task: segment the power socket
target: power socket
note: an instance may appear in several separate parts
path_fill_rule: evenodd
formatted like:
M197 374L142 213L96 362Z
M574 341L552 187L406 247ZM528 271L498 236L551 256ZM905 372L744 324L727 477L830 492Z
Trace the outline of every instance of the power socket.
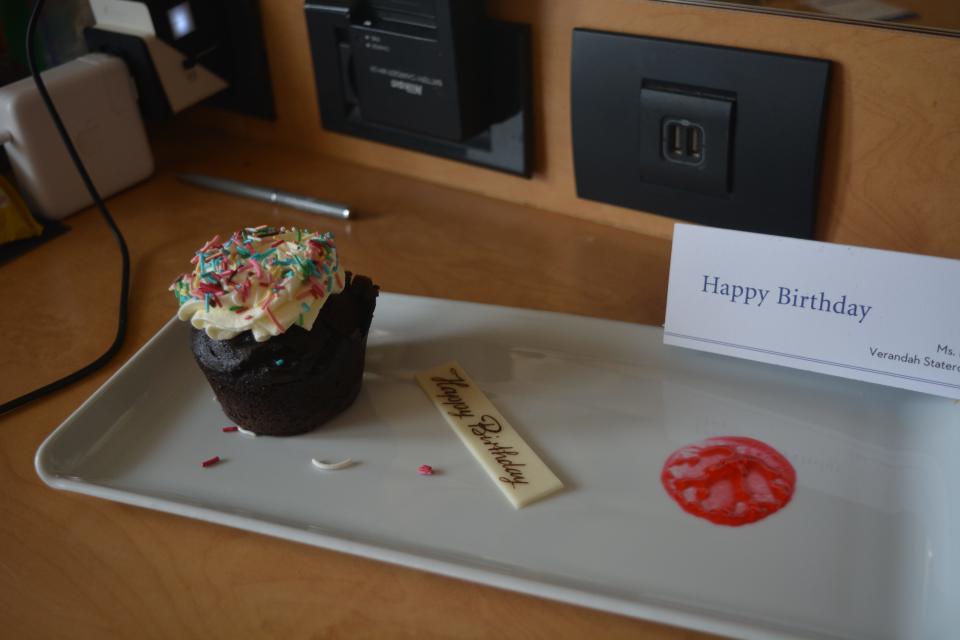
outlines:
M730 169L729 154L736 100L735 95L717 91L647 81L642 85L640 99L640 137L638 169L644 180L652 183L676 187L707 194L723 195L729 192Z
M88 50L120 57L127 65L136 82L141 112L148 118L166 118L206 97L209 104L266 119L276 119L269 72L262 33L258 0L206 0L202 2L184 2L180 0L146 0L139 2L123 0L89 0L97 23L83 31Z
M821 146L830 61L693 43L576 29L573 38L571 113L577 196L648 212L720 227L806 238L813 237L818 197Z
M706 154L704 144L706 135L702 125L683 119L668 118L664 120L661 126L661 152L664 159L669 162L680 164L699 166L705 162Z

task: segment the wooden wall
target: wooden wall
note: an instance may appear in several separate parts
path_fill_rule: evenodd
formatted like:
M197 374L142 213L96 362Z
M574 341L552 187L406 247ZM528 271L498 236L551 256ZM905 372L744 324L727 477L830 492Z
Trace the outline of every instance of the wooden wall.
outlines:
M671 236L672 219L577 199L574 186L569 111L571 31L582 27L825 58L836 62L828 114L818 238L852 244L960 258L960 38L931 35L644 0L487 0L491 15L533 25L535 120L535 174L532 181L327 132L320 127L302 0L262 0L263 21L279 117L275 124L199 108L188 117L189 123L274 144L290 146L511 201L664 237Z

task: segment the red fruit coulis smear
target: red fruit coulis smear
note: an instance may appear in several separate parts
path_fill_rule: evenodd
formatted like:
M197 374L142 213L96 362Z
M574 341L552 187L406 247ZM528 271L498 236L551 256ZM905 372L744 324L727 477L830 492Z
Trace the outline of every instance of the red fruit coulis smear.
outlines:
M796 471L783 455L765 443L747 437L713 437L698 443L685 446L671 454L664 463L660 479L666 491L686 512L719 525L738 526L758 521L776 512L788 504L793 495L796 481Z

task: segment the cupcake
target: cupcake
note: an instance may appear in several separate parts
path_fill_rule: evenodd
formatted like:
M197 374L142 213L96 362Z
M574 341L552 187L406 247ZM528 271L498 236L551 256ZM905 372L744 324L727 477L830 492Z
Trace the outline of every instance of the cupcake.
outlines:
M379 289L369 278L341 270L332 234L262 226L236 232L224 243L217 236L202 246L193 258L194 272L181 275L170 287L179 302L178 318L191 322L191 347L196 360L227 416L239 426L260 435L293 435L310 431L347 409L358 395L362 380L366 341Z

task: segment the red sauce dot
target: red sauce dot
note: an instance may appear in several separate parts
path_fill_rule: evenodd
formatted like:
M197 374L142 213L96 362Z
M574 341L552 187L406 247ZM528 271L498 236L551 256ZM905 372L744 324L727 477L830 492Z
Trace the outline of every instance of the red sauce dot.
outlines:
M664 463L660 479L666 491L684 511L719 525L738 526L758 521L778 511L788 504L793 495L796 481L796 471L783 455L765 443L750 438L729 436L709 438L701 442L685 446L671 454Z

